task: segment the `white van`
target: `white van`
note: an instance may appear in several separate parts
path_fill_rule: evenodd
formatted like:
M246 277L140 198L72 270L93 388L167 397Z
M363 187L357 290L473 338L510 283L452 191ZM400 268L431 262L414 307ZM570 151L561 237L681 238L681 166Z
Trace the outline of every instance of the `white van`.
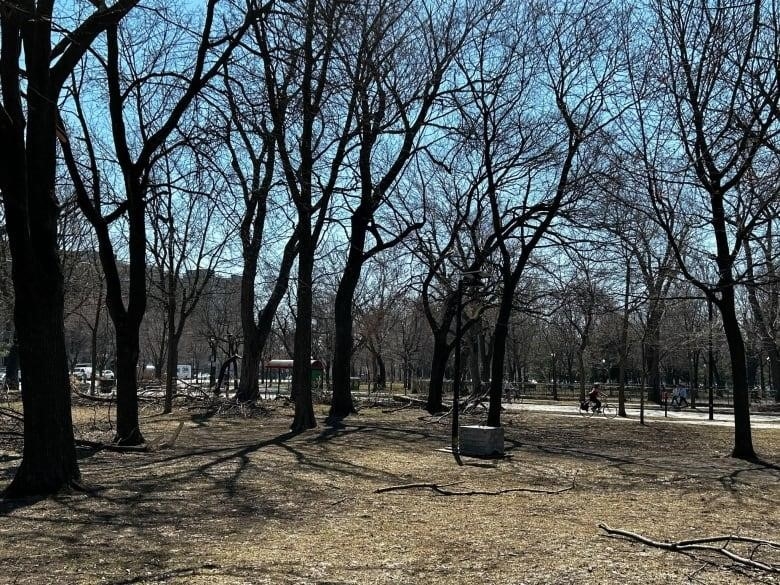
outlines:
M91 379L92 373L93 368L91 363L80 363L75 365L72 373L81 381L86 381L87 379Z

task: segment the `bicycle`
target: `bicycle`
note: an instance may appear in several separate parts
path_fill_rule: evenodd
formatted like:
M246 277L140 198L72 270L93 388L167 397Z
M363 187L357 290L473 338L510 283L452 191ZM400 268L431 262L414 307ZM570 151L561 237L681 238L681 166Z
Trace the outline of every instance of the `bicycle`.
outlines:
M609 403L606 399L602 398L601 402L601 406L599 409L593 400L588 399L578 405L578 411L582 417L591 417L596 414L601 414L607 418L615 418L617 415L617 408ZM582 407L586 405L586 409Z
M520 389L514 382L509 382L504 385L503 392L507 403L513 403L513 398L516 403L522 403L523 397Z

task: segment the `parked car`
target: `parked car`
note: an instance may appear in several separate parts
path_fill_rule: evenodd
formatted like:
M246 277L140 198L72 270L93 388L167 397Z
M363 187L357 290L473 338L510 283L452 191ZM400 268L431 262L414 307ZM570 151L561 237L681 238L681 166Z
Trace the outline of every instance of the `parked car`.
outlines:
M109 369L106 369L102 371L102 378L105 380L111 380L115 379L115 376L113 371Z

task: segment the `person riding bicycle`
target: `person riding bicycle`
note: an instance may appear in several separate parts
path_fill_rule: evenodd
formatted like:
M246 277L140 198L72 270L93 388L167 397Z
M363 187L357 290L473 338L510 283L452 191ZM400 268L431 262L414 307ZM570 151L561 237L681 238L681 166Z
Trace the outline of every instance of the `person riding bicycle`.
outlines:
M679 411L683 406L683 402L685 402L685 406L689 406L687 398L687 392L685 388L681 386L674 388L672 395L671 406Z
M588 395L589 400L594 403L596 412L600 411L602 403L599 399L601 395L599 382L595 382L591 390Z

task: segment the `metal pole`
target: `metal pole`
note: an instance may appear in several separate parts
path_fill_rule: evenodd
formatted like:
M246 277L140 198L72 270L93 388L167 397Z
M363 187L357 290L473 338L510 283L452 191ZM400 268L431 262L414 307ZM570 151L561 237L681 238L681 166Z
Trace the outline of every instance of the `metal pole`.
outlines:
M456 307L455 340L454 346L455 351L454 368L453 393L453 404L451 450L458 464L461 464L459 452L459 407L460 385L460 346L461 324L462 298L463 278L461 277L458 282L456 292Z
M216 364L216 346L214 338L209 338L209 343L211 351L210 365L210 369L209 378L210 388L214 387L215 383L216 371L215 372Z
M772 365L771 361L771 357L767 357L767 361L769 368L768 379L769 377L769 392L771 395L773 387Z
M708 416L708 420L714 420L714 408L713 385L714 380L713 353L712 325L713 319L713 311L712 300L708 298L708 383L708 407L709 411Z
M640 424L644 426L644 406L645 402L644 398L645 394L646 372L645 351L645 342L643 338L641 345L641 356L642 370L640 390Z

